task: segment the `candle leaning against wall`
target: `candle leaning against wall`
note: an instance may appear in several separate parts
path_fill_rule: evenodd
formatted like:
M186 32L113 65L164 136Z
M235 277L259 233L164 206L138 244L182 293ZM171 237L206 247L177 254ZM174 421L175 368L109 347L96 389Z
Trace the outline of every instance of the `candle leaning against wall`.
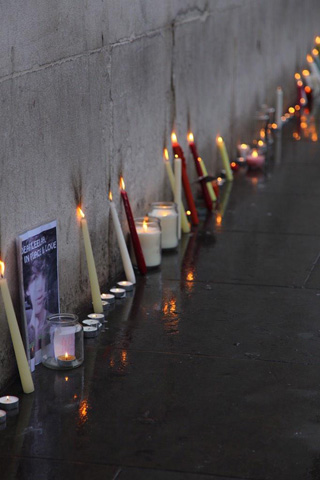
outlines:
M115 206L112 200L112 191L109 192L110 208L111 214L119 248L126 277L128 281L134 284L136 283L136 280L131 261L120 223Z
M11 336L16 359L19 373L23 390L26 394L34 392L34 386L25 351L21 336L13 306L11 297L8 286L7 281L4 277L4 273L5 267L4 263L0 260L0 286L3 300L8 323Z
M204 175L198 153L195 142L194 141L194 136L192 132L190 132L187 137L188 143L194 160L195 166L198 176L199 177L203 177ZM205 181L201 181L201 187L204 200L208 211L212 211L213 207L212 200L209 194L208 187L207 189L207 184Z
M93 308L95 313L103 313L103 308L101 298L101 294L98 280L94 258L91 244L87 222L84 214L81 208L78 206L78 212L80 219L82 230L85 249L87 263L90 283L92 298Z
M216 202L217 198L211 182L206 182L206 185L212 202ZM199 162L204 176L208 176L208 172L205 164L202 158L200 157L198 157L198 162Z
M173 171L170 163L169 158L168 150L164 148L164 161L167 173L171 188L173 194L174 194L175 188L175 179ZM182 200L181 199L180 204L181 229L183 233L190 233L190 226L187 218Z
M217 145L222 159L224 170L225 168L226 175L226 179L229 181L233 181L233 174L230 165L229 157L227 152L223 138L219 135L217 138Z
M277 128L279 129L282 128L282 120L281 118L283 114L283 92L281 87L277 87L276 94L276 104L275 123L277 124Z
M181 218L179 209L181 204L181 159L177 156L179 155L175 155L174 162L174 169L175 183L174 196L174 200L178 207L178 237L180 240L181 236Z

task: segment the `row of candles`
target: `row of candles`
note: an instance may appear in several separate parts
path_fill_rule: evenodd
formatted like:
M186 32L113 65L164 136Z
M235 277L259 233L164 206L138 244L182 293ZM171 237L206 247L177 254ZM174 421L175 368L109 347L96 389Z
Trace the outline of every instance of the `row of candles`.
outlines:
M192 224L196 226L199 222L198 215L187 171L186 159L174 131L171 136L173 155L173 170L170 162L168 150L164 149L164 163L168 178L174 197L174 202L159 202L153 205L148 217L134 218L123 178L120 179L120 191L128 223L133 251L133 259L141 274L146 275L147 268L158 266L161 261L161 249L176 248L182 233L190 233L190 226L182 200L182 188L184 192ZM34 392L34 386L6 279L4 277L5 264L0 260L0 287L24 394ZM223 137L217 136L216 142L221 158L227 181L232 182L233 178L233 171L238 163L246 162L249 166L261 166L264 161L263 150L265 146L266 130L257 143L258 149L251 149L247 144L238 145L239 161L230 163ZM93 308L95 315L102 315L107 301L101 294L90 237L87 220L81 206L77 208L82 231L90 283ZM127 279L123 285L119 285L109 294L109 299L125 295L126 288L136 283L135 273L116 209L113 201L111 190L109 196L111 215L125 273ZM192 154L204 202L208 211L213 211L219 190L219 182L211 182L205 163L198 153L194 137L191 131L187 137L190 150ZM309 71L302 71L306 84L304 91L308 95L308 87L316 93L316 78L320 87L320 61L318 57L320 50L320 37L316 37L316 47L312 50L313 58L309 54L307 59L312 71L312 78ZM283 106L283 90L278 86L276 98L275 123L268 126L273 129L281 128L282 124L297 111L298 107L290 107L286 114L282 116ZM306 102L301 89L300 78L296 75L300 105L304 106ZM93 328L92 325L85 326Z

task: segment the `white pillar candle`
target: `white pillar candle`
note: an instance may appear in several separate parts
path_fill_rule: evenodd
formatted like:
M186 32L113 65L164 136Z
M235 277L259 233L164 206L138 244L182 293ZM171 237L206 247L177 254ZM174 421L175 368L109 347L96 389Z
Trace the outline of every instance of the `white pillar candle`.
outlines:
M141 246L144 256L147 267L155 267L160 265L161 261L161 232L160 225L157 219L151 219L149 216L144 219L135 219L135 223Z
M181 236L181 211L180 213L181 205L181 186L182 180L181 159L177 156L175 156L174 163L174 176L175 180L174 189L174 200L177 205L178 209L178 237L180 240Z
M100 289L97 275L93 253L91 244L87 222L85 216L80 207L78 209L81 219L81 224L87 262L91 290L94 313L103 313L103 306L102 306Z
M117 212L115 206L112 201L112 195L111 191L109 192L110 208L111 214L116 235L119 248L126 277L128 281L134 284L136 283L136 279L127 247L121 227Z
M0 286L8 323L16 359L22 386L24 393L32 393L34 390L34 386L29 366L21 336L13 306L12 301L8 287L7 280L3 278L4 272L4 263L0 261Z
M169 249L176 248L178 244L178 216L177 207L175 203L171 202L156 202L152 204L151 209L148 215L159 219L161 226L161 249Z
M283 114L283 92L281 87L277 87L276 96L276 105L275 122L277 125L278 129L282 128L282 120L281 118Z

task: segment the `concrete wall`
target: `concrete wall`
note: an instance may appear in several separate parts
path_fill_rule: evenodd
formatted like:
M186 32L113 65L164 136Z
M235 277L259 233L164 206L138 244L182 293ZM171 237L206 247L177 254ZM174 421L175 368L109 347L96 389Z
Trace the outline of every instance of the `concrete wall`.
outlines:
M302 65L314 37L320 30L320 5L318 0L82 0L76 2L44 0L1 2L0 29L0 242L2 257L7 265L7 276L16 309L19 314L15 237L22 232L56 217L59 227L60 285L62 310L73 311L82 300L90 299L84 251L76 213L74 184L82 195L84 209L87 215L100 281L104 282L121 269L106 196L110 184L123 227L128 232L118 189L119 174L123 173L135 215L146 213L149 202L170 197L162 162L162 152L174 124L182 144L186 148L186 133L189 126L195 134L200 151L212 173L218 166L214 138L220 132L233 150L238 139L247 140L254 111L263 102L273 103L276 85L283 85L287 105L294 97L293 73ZM15 373L15 364L3 306L0 299L0 388ZM191 175L194 169L189 157Z

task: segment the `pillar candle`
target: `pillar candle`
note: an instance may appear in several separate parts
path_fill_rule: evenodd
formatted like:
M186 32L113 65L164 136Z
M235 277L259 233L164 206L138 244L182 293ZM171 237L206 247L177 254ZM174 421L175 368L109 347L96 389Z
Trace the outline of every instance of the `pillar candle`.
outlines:
M181 171L182 163L180 158L176 155L175 154L174 163L174 175L175 179L174 192L174 200L178 207L178 237L180 240L181 236L181 216L179 210L181 207L181 178L182 180Z
M216 195L211 182L206 182L207 188L212 202L215 202L217 199ZM198 157L198 162L200 163L202 171L204 176L208 176L208 172L206 168L206 166L202 158L200 157Z
M173 195L174 193L175 187L175 179L174 175L169 159L169 155L167 149L165 149L164 152L164 161L169 181L172 191ZM181 199L180 204L180 205L181 228L183 233L190 233L190 226L186 215L184 206L182 201Z
M95 313L103 313L103 307L101 299L101 294L98 280L94 258L91 244L87 221L83 212L79 206L78 208L78 212L80 216L80 220L82 229L84 243L87 263L90 283L92 298L93 308Z
M136 283L136 279L127 247L121 227L117 212L112 200L112 191L109 192L110 208L111 214L116 235L119 248L126 277L128 281L134 284Z
M188 136L188 141L189 145L194 161L198 177L200 177L204 176L204 172L203 172L201 164L201 160L198 154L193 134L190 132ZM208 211L212 211L213 207L211 198L208 191L207 184L205 181L201 181L201 184L202 194Z
M182 167L182 181L186 199L187 201L188 207L191 212L191 217L193 225L198 225L199 221L198 217L190 184L187 172L186 162L183 151L177 140L176 134L173 132L171 136L173 152L174 155L178 155L179 158L181 158Z
M1 273L0 282L0 286L5 309L9 328L14 350L22 386L24 393L28 394L34 392L34 386L27 358L21 336L12 302L11 296L8 287L7 280L3 278L4 272L4 263L0 262Z
M281 87L277 87L276 94L276 107L275 118L275 122L277 125L278 129L282 128L282 120L281 118L283 114L283 92Z
M227 152L223 138L220 136L218 137L217 138L217 144L219 149L223 164L226 174L226 178L229 182L233 180L233 174L230 165L229 157Z
M125 184L123 178L121 177L120 181L121 195L123 202L126 214L131 237L132 244L134 251L138 267L141 274L144 275L147 273L147 269L143 253L141 247L135 224L128 196L125 190Z
M158 227L154 223L151 218L146 217L142 224L139 221L139 219L136 219L136 229L144 256L147 267L155 267L161 265L161 235L160 222L158 222ZM181 235L181 228L180 233Z

